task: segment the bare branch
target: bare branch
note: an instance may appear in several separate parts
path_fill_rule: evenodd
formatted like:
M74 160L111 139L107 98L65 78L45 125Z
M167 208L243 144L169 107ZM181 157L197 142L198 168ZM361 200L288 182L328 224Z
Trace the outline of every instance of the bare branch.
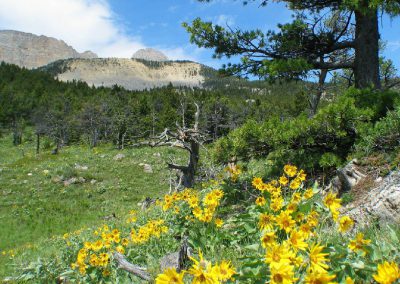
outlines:
M128 262L124 255L121 254L117 252L114 252L113 255L114 259L118 264L118 268L119 268L135 275L139 277L144 280L148 281L152 280L150 274L145 270L147 269L142 267L129 263L131 262Z

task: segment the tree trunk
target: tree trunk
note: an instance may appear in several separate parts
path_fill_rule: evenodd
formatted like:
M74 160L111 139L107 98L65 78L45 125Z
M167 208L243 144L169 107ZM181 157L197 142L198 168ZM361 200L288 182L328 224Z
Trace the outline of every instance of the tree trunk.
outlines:
M324 69L323 69L319 75L318 88L316 94L312 95L310 99L310 117L314 117L317 112L318 106L321 98L324 91L324 86L328 70Z
M195 176L198 165L199 159L199 154L200 146L198 142L196 141L191 141L191 151L188 166L183 171L183 186L186 188L191 188L194 186L195 180Z
M355 80L355 84L357 88L366 88L371 87L379 89L381 87L379 75L379 42L378 13L377 9L373 9L368 8L368 1L364 0L360 5L361 6L359 10L355 12L356 23L355 46L355 64L354 68Z
M37 141L35 142L37 142L36 145L36 154L39 154L40 152L40 134L36 134Z

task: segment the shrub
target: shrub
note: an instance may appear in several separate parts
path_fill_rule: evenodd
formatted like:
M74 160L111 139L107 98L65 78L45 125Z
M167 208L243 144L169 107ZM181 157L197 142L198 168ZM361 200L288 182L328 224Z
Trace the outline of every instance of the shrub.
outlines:
M391 151L400 145L400 107L397 107L395 110L388 112L387 116L381 119L372 126L365 127L360 130L362 130L360 136L361 136L356 146L357 152L368 155L375 151Z
M274 165L280 167L289 162L299 165L309 171L320 170L324 167L332 167L337 166L347 158L358 136L358 129L370 120L374 112L370 109L358 108L355 103L355 99L347 96L342 96L335 102L319 110L316 116L310 119L304 114L292 119L282 120L277 118L269 119L262 124L250 121L233 131L225 138L216 142L214 150L217 162L226 162L232 157L246 161L252 158L266 158L274 161ZM330 162L326 153L330 153Z

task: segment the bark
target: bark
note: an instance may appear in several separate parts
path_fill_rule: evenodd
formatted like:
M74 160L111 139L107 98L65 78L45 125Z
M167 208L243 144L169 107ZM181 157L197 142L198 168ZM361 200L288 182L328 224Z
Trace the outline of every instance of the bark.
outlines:
M321 74L320 72L319 77L317 93L311 97L310 102L310 109L311 113L310 116L312 117L316 114L319 103L321 98L324 91L324 86L328 70L321 70Z
M150 275L146 270L145 268L129 263L126 259L125 256L117 252L114 252L113 256L118 265L118 268L124 270L137 276L144 280L148 281L152 280Z
M35 142L37 142L36 145L36 154L39 154L40 152L40 134L36 134L37 141Z
M360 10L355 11L356 24L355 41L355 60L354 64L355 84L357 88L366 88L371 87L379 89L381 87L379 75L379 42L378 13L377 9L368 9L368 1L364 0L361 4Z

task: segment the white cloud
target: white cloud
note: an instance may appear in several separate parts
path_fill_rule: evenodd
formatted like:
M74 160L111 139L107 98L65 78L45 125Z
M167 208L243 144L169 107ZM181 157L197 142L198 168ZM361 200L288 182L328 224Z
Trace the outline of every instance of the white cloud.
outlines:
M388 49L391 51L398 51L396 50L400 49L400 40L396 40L398 41L389 41L387 44Z
M216 18L214 22L218 25L223 26L228 26L233 27L231 26L235 25L235 20L234 16L222 14L217 17Z
M114 14L110 6L106 0L0 0L0 29L9 29L22 31L40 35L44 35L63 40L80 52L87 50L92 50L101 57L130 57L137 50L146 46L140 37L134 37L127 34L123 26L117 21L118 16ZM167 48L170 54L179 59L184 59L185 55L184 51L179 49Z

